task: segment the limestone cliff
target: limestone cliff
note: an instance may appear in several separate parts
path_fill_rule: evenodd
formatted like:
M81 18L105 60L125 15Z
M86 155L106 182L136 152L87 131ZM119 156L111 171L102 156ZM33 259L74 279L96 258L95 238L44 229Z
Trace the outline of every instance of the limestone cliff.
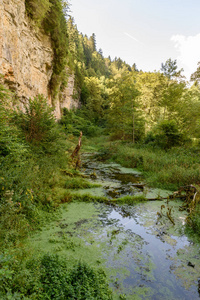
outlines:
M49 84L52 74L53 50L52 50L50 37L38 29L31 25L31 22L26 15L25 10L25 0L1 0L0 5L0 72L4 77L4 81L15 93L20 100L22 104L30 97L34 97L38 94L43 94L48 100L52 105L51 92L49 89ZM55 108L55 114L58 119L61 115L61 108L65 107L70 108L78 106L78 101L73 100L74 88L74 78L73 74L69 74L68 79L68 85L62 93L61 100L56 101Z

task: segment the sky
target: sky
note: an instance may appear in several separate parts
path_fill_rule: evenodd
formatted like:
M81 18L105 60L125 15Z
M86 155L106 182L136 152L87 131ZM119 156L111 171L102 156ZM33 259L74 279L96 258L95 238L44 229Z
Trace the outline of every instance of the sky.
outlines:
M148 71L158 71L161 67L161 63L165 63L167 59L177 60L178 69L184 68L184 74L189 81L190 76L197 68L197 64L200 60L200 0L70 0L70 14L75 20L78 30L89 37L95 32L97 44L97 49L102 48L104 57L111 56L112 59L119 57L131 66L135 63L139 70Z

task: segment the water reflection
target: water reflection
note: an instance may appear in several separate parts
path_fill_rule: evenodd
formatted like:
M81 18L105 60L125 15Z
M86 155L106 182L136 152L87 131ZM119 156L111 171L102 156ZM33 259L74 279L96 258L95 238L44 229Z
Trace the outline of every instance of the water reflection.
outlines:
M175 244L168 243L161 239L159 235L155 235L149 227L144 227L142 217L139 215L140 211L137 206L133 207L125 206L118 206L107 209L107 215L99 215L105 227L112 226L111 242L104 252L104 257L107 261L106 266L111 269L113 268L120 269L124 268L127 270L117 273L117 289L115 280L113 284L113 288L134 295L136 290L140 294L137 286L140 286L140 290L146 291L144 297L140 295L141 299L198 299L198 291L194 284L188 291L183 287L181 282L173 272L175 267L173 259L177 254L178 249L183 249L190 244L186 236L174 236ZM163 232L162 234L167 236L167 233ZM147 205L144 203L139 206Z
M118 294L123 293L127 295L127 299L191 299L199 299L200 282L199 279L200 276L199 249L197 244L194 248L184 233L184 228L185 216L183 212L179 212L178 208L180 204L176 201L168 203L164 203L166 208L172 209L175 226L168 219L164 217L157 223L157 213L160 209L160 201L152 201L154 202L141 203L134 206L123 205L123 206L116 205L108 206L101 204L100 214L99 215L102 226L102 231L97 238L100 242L105 244L104 247L103 255L106 260L106 265L110 271L110 276L113 280L113 288ZM147 198L154 198L159 195L163 197L168 196L170 192L146 187L141 173L136 170L125 168L115 163L107 164L94 160L90 157L85 160L83 167L85 172L88 176L95 171L96 177L95 182L102 184L101 193L110 198L118 198L127 195L134 195L146 192ZM198 259L194 258L198 255Z

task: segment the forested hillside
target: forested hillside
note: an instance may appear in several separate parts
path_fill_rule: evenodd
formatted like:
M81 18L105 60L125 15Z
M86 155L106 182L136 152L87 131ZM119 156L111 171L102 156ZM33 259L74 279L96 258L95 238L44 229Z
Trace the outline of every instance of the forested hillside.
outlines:
M64 293L69 292L68 299L112 299L111 293L103 273L92 269L86 265L79 263L70 270L57 256L47 256L35 261L29 254L29 249L24 248L24 241L54 216L60 204L72 201L73 197L68 191L68 183L74 180L73 184L86 187L91 185L86 182L75 167L71 157L81 131L83 132L83 145L86 149L100 150L102 157L114 160L127 167L137 167L143 172L147 183L151 186L162 187L175 191L181 186L194 185L197 191L196 203L189 207L188 227L199 233L200 227L199 188L200 180L200 66L191 77L191 82L187 82L178 67L176 61L170 58L165 62L161 62L161 70L153 72L145 72L137 68L137 61L131 66L120 58L104 57L102 48L97 50L95 33L89 37L79 32L76 24L70 13L69 4L62 0L26 0L26 12L33 25L50 35L54 52L53 71L50 83L53 97L57 97L67 83L66 67L75 73L76 98L80 98L80 109L70 111L63 109L61 120L57 122L53 115L53 108L49 107L42 94L24 104L24 113L19 109L14 94L1 83L0 88L0 237L1 254L0 259L0 299L67 299L56 297L56 286L52 283L50 292L47 286L55 275L61 287L65 281ZM77 284L75 278L84 275ZM66 284L64 277L69 279ZM57 273L52 275L55 268ZM79 293L80 286L84 287Z
M73 18L69 14L69 4L60 0L54 1L36 1L26 0L26 6L28 15L35 21L35 26L42 27L45 31L51 35L54 52L54 70L51 81L52 88L56 91L59 86L65 84L67 79L65 72L66 65L75 72L75 78L76 90L80 97L81 109L78 113L88 120L94 125L106 127L109 133L114 137L135 142L140 141L147 143L159 144L162 148L169 148L173 146L177 146L199 138L199 100L198 69L191 77L192 83L188 84L182 75L182 70L179 70L176 61L170 58L165 62L161 62L161 70L154 72L144 72L137 69L136 64L130 66L120 58L115 57L114 59L104 57L102 49L96 49L96 39L95 32L90 38L79 32ZM166 130L170 131L170 135L166 135Z

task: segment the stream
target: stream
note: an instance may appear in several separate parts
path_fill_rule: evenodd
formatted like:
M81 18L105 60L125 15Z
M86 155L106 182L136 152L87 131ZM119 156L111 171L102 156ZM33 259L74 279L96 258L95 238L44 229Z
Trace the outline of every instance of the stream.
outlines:
M78 259L89 263L93 266L102 267L105 271L114 294L114 299L167 299L200 299L200 248L198 243L185 235L185 223L186 213L178 210L182 202L178 200L146 201L129 205L125 204L121 205L111 202L110 204L75 202L63 205L59 220L52 222L43 230L35 235L30 241L37 251L58 253L66 258L71 264ZM124 168L117 164L100 162L89 155L84 155L82 170L91 181L101 186L93 188L75 191L81 194L88 194L96 196L105 196L109 199L114 199L124 196L145 194L147 198L166 197L172 192L156 189L151 189L145 186L143 177L139 171L130 168ZM175 225L167 218L167 213L170 209ZM158 212L163 215L160 218Z

